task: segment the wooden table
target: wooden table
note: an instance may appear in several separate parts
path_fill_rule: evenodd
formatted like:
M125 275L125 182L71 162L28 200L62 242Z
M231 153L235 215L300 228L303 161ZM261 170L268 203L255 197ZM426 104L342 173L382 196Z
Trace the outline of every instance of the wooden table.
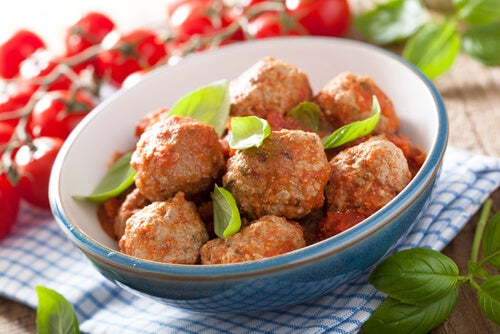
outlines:
M500 68L488 68L481 65L465 56L461 55L450 72L434 81L443 98L448 112L450 123L450 132L449 145L478 153L500 157L500 141L498 137L500 130ZM461 289L457 307L449 318L440 326L432 331L433 334L454 333L500 333L500 328L490 321L482 314L477 305L476 296L467 286L463 285ZM0 297L0 333L18 334L35 332L36 314L34 310L18 303ZM478 217L477 213L459 234L442 252L451 257L458 263L461 273L465 273L467 262L469 258L473 235ZM493 211L500 211L500 192L498 188L492 197L494 202Z

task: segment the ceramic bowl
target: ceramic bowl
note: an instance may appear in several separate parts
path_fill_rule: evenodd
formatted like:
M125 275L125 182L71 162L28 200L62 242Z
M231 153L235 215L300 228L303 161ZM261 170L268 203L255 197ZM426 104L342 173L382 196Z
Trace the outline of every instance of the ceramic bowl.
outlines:
M417 219L427 203L442 161L447 142L448 126L445 109L440 96L431 82L415 68L394 54L374 46L351 40L343 39L303 37L266 39L227 46L187 57L175 66L165 66L153 71L133 87L119 91L104 101L84 119L66 141L55 162L50 182L50 201L53 212L63 232L90 260L105 277L122 287L135 293L174 306L198 312L218 313L263 311L294 305L324 294L364 273L393 248L397 241L406 234ZM392 100L400 118L402 132L429 155L421 169L408 186L386 206L364 221L342 233L323 241L293 252L263 260L227 265L183 265L163 264L131 257L120 253L116 242L104 233L96 217L96 205L72 196L91 193L107 171L107 166L114 151L126 150L134 145L134 124L147 113L158 108L171 106L177 99L194 89L220 79L232 79L264 56L273 56L295 65L307 73L314 91L318 91L324 84L340 72L345 71L371 76Z

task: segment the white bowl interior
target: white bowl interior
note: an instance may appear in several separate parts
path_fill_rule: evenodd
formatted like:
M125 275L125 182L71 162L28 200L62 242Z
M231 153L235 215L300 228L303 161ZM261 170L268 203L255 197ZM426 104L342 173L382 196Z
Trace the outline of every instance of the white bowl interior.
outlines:
M76 200L72 196L90 194L106 173L112 154L117 151L125 151L134 147L134 125L149 112L161 107L170 107L180 97L194 89L220 79L231 80L264 56L273 56L295 65L307 73L315 93L339 72L350 71L358 74L371 76L392 100L401 121L401 132L411 138L415 144L426 152L430 151L438 133L438 113L435 99L424 79L410 66L389 53L372 46L348 40L339 39L295 37L260 41L227 46L221 49L190 56L175 66L163 67L154 71L133 87L115 94L99 105L78 127L67 140L54 166L51 182L51 194L59 203L67 219L91 238L112 250L117 250L117 244L101 229L96 216L96 205L83 200Z

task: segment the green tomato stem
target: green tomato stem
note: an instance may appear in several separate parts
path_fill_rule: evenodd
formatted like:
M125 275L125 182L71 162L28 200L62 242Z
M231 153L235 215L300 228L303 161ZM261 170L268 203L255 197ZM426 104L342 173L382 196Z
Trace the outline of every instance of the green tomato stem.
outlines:
M484 232L490 212L492 204L491 199L487 199L483 205L479 220L476 229L474 236L471 252L471 260L477 263L480 246Z

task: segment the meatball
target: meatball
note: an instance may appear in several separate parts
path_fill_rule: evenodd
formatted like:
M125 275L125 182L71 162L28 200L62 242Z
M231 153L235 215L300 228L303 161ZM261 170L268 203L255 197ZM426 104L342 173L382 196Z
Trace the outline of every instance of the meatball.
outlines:
M233 195L239 206L240 211L254 219L267 215L282 216L289 219L298 219L308 214L313 209L324 205L324 188L328 180L330 168L319 136L315 133L296 130L271 131L270 136L266 138L260 147L237 151L228 160L226 173L223 177L223 184Z
M268 215L261 218L244 227L237 233L225 239L219 238L208 241L201 249L201 258L202 264L224 264L242 262L266 258L282 254L305 247L306 243L304 239L302 229L298 223L289 221L282 217Z
M329 180L325 190L328 211L345 211L349 209L361 209L365 212L375 212L391 200L409 183L411 176L407 161L401 150L384 136L380 135L342 151L330 161L331 170Z
M320 107L326 120L336 128L343 126L350 123L368 118L371 112L373 95L377 96L381 109L381 116L378 124L372 133L377 134L387 133L388 134L396 133L399 126L399 121L393 105L391 101L387 96L377 85L371 77L354 74L349 72L345 72L338 75L325 85L315 96L314 100Z
M292 65L272 57L267 57L262 59L231 82L230 86L231 104L230 116L257 116L265 119L267 114L270 110L284 115L288 111L301 102L312 99L312 90L307 75L296 67Z
M136 187L133 191L128 194L118 210L118 211L114 219L114 231L115 235L118 240L123 236L125 230L126 224L127 219L133 214L147 205L151 203Z
M198 214L194 203L186 200L183 193L179 191L171 200L163 202L154 202L133 214L127 221L125 232L119 243L120 250L124 253L138 258L160 262L179 264L195 264L199 262L199 250L208 239L208 234Z
M179 191L183 191L188 197L209 190L213 187L214 181L222 175L225 162L222 148L217 134L214 128L202 122L186 117L173 116L165 119L160 119L146 129L138 141L131 159L131 166L136 170L135 183L142 193L151 201L161 201L169 198Z

